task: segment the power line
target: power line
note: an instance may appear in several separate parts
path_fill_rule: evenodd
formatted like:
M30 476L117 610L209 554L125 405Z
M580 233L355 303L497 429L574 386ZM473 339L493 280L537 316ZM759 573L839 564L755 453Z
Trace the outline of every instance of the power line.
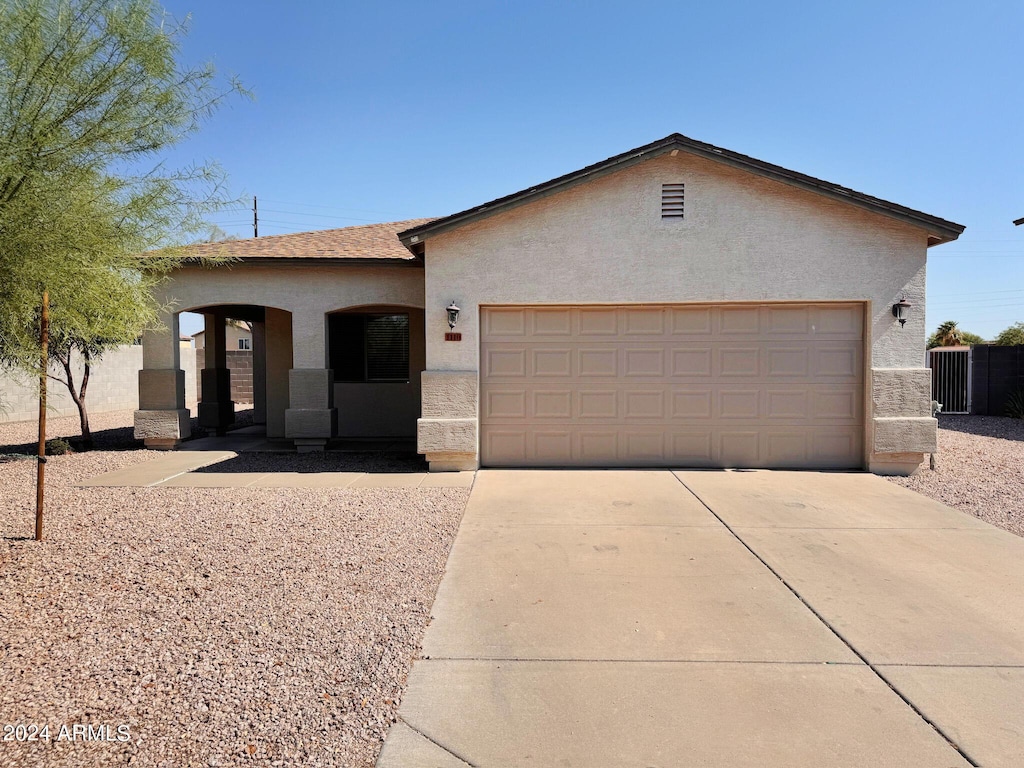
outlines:
M395 213L364 209L345 208L336 206L327 206L320 204L303 203L264 198L266 202L299 207L316 208L327 210L342 211L355 211L355 212L376 214L389 217L395 216Z

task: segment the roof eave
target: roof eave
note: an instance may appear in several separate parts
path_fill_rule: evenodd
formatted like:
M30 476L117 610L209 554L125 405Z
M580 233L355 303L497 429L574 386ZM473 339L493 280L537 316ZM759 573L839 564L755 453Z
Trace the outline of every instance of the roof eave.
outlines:
M509 210L675 150L681 150L799 188L818 193L904 222L925 230L928 235L928 247L956 240L964 230L964 226L787 169L677 134L665 138L541 184L435 221L399 232L398 236L403 245L415 254L425 239L454 229L504 210Z
M423 260L411 255L407 257L383 258L356 258L321 256L297 256L293 257L257 256L233 256L222 264L213 265L213 269L219 266L229 267L240 264L300 264L304 266L329 264L336 265L361 266L423 267ZM202 266L202 258L184 258L181 264L187 266Z

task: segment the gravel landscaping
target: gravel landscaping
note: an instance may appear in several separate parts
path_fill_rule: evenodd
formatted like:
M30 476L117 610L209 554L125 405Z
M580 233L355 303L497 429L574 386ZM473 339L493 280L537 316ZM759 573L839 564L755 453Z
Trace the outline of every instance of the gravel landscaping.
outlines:
M927 464L913 476L887 479L1024 537L1024 420L1003 417L939 415L937 470L931 471Z
M94 415L93 426L103 450L49 458L44 543L33 542L35 460L0 460L0 680L0 724L48 725L50 742L0 743L0 766L216 766L241 765L372 766L397 711L409 667L417 649L469 491L462 489L267 489L77 488L79 480L153 458L157 453L131 448L130 413ZM0 455L34 440L35 424L0 425ZM107 740L57 739L62 725L108 726ZM78 434L74 419L53 419L51 436ZM277 458L314 468L315 457L282 455ZM129 741L118 741L117 726L127 726Z

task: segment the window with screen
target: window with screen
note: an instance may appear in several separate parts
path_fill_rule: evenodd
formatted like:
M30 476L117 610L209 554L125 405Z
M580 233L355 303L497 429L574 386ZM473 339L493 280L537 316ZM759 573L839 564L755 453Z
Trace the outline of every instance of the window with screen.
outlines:
M405 314L350 314L346 313L329 316L330 362L336 382L407 382L409 378L409 316Z

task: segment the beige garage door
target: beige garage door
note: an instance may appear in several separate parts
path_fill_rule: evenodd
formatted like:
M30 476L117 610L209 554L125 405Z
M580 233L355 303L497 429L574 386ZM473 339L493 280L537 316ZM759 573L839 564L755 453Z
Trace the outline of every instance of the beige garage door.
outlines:
M860 304L496 307L482 309L481 374L481 463L486 466L645 466L855 468L863 465L863 310Z

